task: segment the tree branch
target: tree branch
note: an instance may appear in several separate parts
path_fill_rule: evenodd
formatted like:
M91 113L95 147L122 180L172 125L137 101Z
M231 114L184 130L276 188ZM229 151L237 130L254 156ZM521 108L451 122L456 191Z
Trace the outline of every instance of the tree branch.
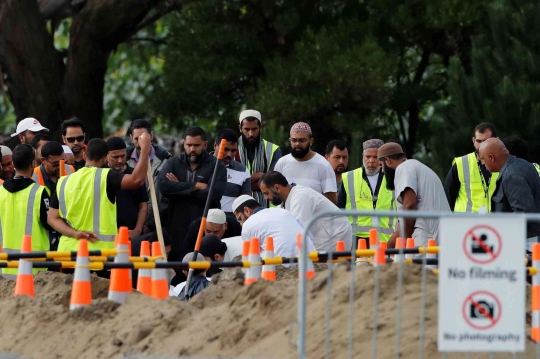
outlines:
M143 37L132 37L127 41L132 42L149 42L153 43L157 45L161 45L166 44L166 41L163 39L159 39Z
M164 16L170 13L175 10L179 10L183 7L182 6L181 4L175 4L171 6L141 21L141 23L136 26L134 30L132 35L133 35L142 29L158 20Z

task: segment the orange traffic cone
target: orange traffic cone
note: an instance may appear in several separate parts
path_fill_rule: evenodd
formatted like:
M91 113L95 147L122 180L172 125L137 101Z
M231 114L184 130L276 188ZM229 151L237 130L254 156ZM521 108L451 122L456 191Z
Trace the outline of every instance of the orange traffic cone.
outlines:
M532 327L531 336L532 340L538 343L540 340L540 272L539 273L532 275L531 305ZM540 270L540 243L534 243L532 247L532 267L538 270Z
M70 302L70 311L85 306L90 305L92 301L92 294L90 273L89 266L89 259L88 244L86 239L80 239L78 249L75 269Z
M358 239L357 250L365 250L367 249L367 245L366 240L367 239L362 238ZM363 265L367 265L369 264L369 260L368 257L358 257L358 258L356 261L356 265L359 266Z
M365 250L367 249L367 245L366 240L365 238L361 238L357 240L359 241L358 242L357 249L360 250Z
M130 273L131 269L125 268L115 268L111 270L110 284L109 288L108 299L121 304L125 303L127 298L132 291L132 283ZM129 263L128 242L129 242L128 227L120 227L118 237L118 242L117 249L119 252L115 257L114 263Z
M262 279L273 281L276 281L276 277L275 266L273 265L264 265L262 268ZM274 250L273 237L267 237L265 244L265 252L264 259L273 258L274 258Z
M345 242L341 240L340 240L336 242L336 251L345 251Z
M376 229L372 229L370 230L369 231L369 245L371 250L376 250L379 245L378 234L378 233Z
M243 242L242 255L242 262L244 262L248 261L249 257L250 244L250 240L248 240ZM247 274L248 268L242 268L242 272L245 274Z
M398 237L396 241L396 249L405 249L405 242L404 238ZM394 256L394 262L398 263L399 262L404 262L405 260L405 254L399 254L399 253Z
M312 260L308 256L307 260L306 275L306 279L310 279L314 277L315 276L315 272ZM303 239L302 234L298 234L297 237L297 251L298 255L300 255L302 240ZM299 270L299 277L301 277L301 274Z
M153 298L158 299L163 299L169 297L169 283L167 275L167 269L163 268L156 268L152 270L151 294ZM160 244L159 242L152 242L152 257L161 257L162 255ZM162 258L156 258L154 263L160 263L164 261Z
M32 297L34 297L34 290L33 269L32 262L24 259L20 259L19 262L18 272L16 280L14 296L25 295ZM22 242L21 253L31 253L31 236L24 234Z
M249 285L259 280L261 276L262 269L260 265L254 265L254 263L261 261L260 250L260 243L258 238L252 238L250 242L249 258L249 262L251 263L250 267L247 272L245 280L245 285Z
M411 249L415 248L415 242L413 238L407 238L406 245L406 249ZM415 254L406 254L405 258L407 259L412 258L410 259L414 258Z
M148 296L152 296L152 278L150 269L139 269L137 283L137 290L141 293ZM141 244L140 257L145 258L150 257L150 241L142 241Z
M430 247L436 247L436 241L433 239L429 239L428 242L427 246ZM427 259L433 258L437 258L437 255L434 253L427 253L426 256ZM426 265L426 268L429 269L437 269L438 266L436 265Z
M386 263L385 251L383 248L379 247L376 250L375 256L374 257L374 261L373 265L375 266L379 266L387 264Z

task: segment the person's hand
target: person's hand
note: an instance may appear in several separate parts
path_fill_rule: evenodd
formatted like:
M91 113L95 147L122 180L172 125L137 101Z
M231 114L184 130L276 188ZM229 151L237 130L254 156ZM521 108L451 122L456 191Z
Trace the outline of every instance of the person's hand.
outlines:
M151 148L151 136L145 132L138 137L138 143L141 148L141 152L145 150L146 150L149 152Z
M180 182L177 177L173 174L171 173L167 173L166 176L167 179L174 182Z
M150 228L145 224L144 226L143 224L142 234L146 234L150 232Z
M130 230L128 231L129 237L130 241L131 240L141 235L141 230L139 229L133 229L135 230Z
M95 242L99 239L95 233L88 231L76 231L74 236L73 237L73 238L80 239L87 239L90 243L94 243Z
M197 182L194 188L194 189L199 190L203 190L207 188L208 188L208 184L200 182Z

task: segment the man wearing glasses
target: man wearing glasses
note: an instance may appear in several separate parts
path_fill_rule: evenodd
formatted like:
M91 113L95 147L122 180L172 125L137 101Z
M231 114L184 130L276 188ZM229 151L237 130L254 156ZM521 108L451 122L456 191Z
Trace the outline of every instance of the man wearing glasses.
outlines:
M291 154L283 157L276 163L275 170L283 174L289 183L294 183L309 187L322 194L328 198L332 203L337 204L337 186L336 179L333 168L325 158L311 149L314 140L310 126L306 123L302 122L298 122L292 126L290 133Z
M6 180L13 177L15 173L15 170L12 159L12 152L10 148L6 146L0 146L1 168L1 174L0 176L2 180Z
M478 158L478 151L483 142L492 137L496 137L496 130L495 126L489 123L482 123L475 127L473 141L475 151L464 156L455 158L451 168L446 178L444 185L445 192L451 209L455 212L461 212L486 213L490 211L490 199L493 194L499 173L490 173Z
M74 162L73 166L76 171L84 167L86 163L84 156L84 151L85 133L84 122L79 119L75 117L73 117L61 123L61 127L62 137L64 144L68 146L73 153L74 158Z
M34 169L33 180L37 183L48 188L51 194L55 192L57 183L60 176L60 160L64 160L64 151L62 145L57 142L52 141L45 143L41 149L41 157L40 159L41 165ZM75 172L73 167L65 164L66 173L70 174Z

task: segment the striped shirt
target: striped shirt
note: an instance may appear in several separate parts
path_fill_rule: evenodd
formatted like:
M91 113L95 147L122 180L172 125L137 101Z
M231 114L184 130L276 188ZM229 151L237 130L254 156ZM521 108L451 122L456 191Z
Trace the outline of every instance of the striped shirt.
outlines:
M251 185L250 174L246 166L233 159L227 167L227 183L224 195L221 200L221 209L227 214L232 214L232 204L236 198L242 195L251 195Z

